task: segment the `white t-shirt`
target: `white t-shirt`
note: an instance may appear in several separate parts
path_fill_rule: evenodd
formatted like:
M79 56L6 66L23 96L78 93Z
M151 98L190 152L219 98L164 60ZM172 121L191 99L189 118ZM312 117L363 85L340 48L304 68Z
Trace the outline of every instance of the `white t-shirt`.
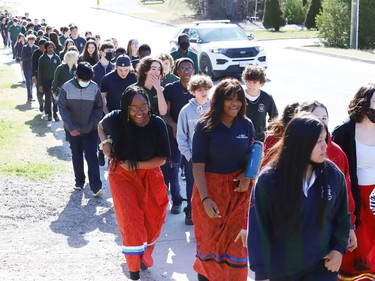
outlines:
M357 166L357 170L358 184L364 186L371 185L375 184L375 146L371 146L360 143L356 138L356 152Z

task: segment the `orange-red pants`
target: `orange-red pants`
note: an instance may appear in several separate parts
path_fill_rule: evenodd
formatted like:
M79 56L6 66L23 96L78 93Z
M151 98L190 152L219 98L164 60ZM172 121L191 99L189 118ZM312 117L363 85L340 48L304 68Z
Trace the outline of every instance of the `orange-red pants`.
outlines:
M233 192L239 183L232 180L240 173L240 171L228 174L218 174L206 172L206 178L208 195L218 206L220 212L221 218L209 218L204 208L198 191L196 185L193 189L192 204L192 216L197 247L196 260L194 264L194 270L205 277L210 280L242 281L247 280L248 270L248 265L247 250L243 246L241 241L234 242L244 223L244 219L248 209L250 194L250 189L245 192Z
M109 182L113 200L118 226L122 236L123 242L123 250L129 271L139 271L141 261L148 267L153 265L152 253L156 239L159 237L166 215L166 210L168 203L167 189L160 168L145 170L140 169L133 171L127 171L118 164L111 163L109 170Z
M372 191L375 187L375 185L368 186L359 186L360 191L361 207L358 226L355 232L357 237L358 247L352 252L348 252L343 256L343 260L339 275L339 280L346 281L375 281L375 219L370 207L369 197Z

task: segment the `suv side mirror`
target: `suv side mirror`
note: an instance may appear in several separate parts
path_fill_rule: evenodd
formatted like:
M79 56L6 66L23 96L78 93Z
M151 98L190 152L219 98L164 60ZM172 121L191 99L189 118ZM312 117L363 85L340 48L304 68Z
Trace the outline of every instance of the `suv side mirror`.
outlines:
M249 40L253 40L255 37L253 33L250 33L248 36Z

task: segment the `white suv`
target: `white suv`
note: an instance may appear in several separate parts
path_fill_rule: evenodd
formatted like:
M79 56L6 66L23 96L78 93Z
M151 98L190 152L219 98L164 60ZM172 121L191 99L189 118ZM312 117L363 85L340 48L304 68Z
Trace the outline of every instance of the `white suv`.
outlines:
M226 76L239 76L248 64L256 64L267 69L267 63L266 54L263 47L255 43L251 42L252 36L247 37L242 28L235 24L231 24L229 20L221 21L202 21L180 26L175 33L174 38L171 42L171 51L178 50L177 39L181 33L186 33L190 38L190 48L198 54L199 68L201 72L214 78Z

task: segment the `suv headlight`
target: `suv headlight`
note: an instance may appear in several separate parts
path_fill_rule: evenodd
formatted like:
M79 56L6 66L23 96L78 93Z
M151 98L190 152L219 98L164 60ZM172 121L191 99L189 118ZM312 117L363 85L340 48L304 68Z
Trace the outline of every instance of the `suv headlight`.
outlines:
M264 47L260 46L256 46L255 49L259 52L264 50Z
M209 51L213 53L218 53L225 54L227 50L226 48L210 48Z

